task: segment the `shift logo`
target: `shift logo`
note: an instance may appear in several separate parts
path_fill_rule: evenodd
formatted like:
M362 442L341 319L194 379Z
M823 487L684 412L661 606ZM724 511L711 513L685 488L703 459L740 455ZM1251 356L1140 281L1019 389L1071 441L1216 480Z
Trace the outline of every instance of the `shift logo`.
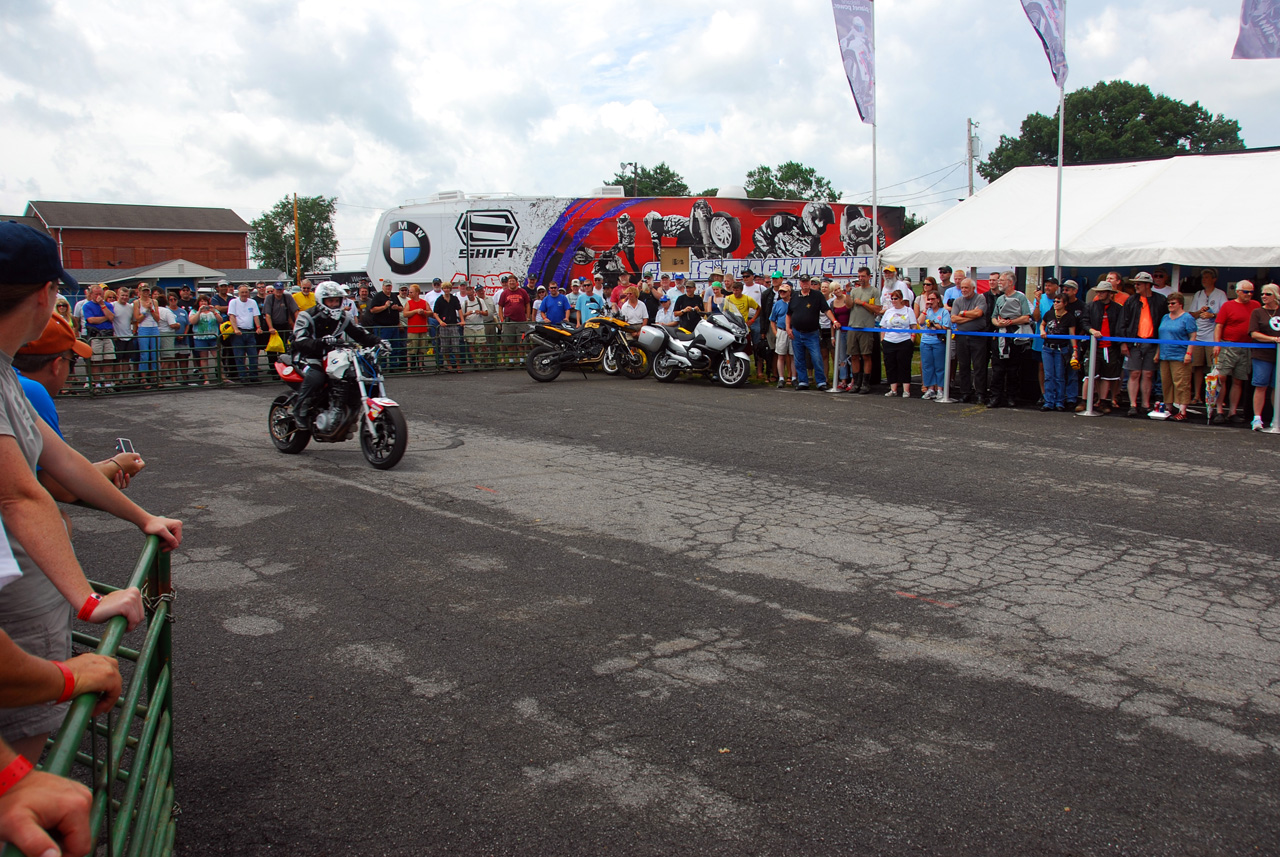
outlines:
M454 228L463 245L458 254L458 258L488 258L513 257L515 239L519 231L519 226L515 216L510 210L469 210L462 213Z
M417 272L424 267L430 256L430 242L425 231L418 224L408 221L400 220L391 222L382 242L383 255L393 273L400 275L409 275Z

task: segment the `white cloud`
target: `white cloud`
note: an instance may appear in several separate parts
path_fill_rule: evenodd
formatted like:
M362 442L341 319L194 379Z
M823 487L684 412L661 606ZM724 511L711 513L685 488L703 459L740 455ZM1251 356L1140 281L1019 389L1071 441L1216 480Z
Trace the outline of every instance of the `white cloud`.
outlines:
M841 191L858 195L871 187L871 129L859 121L839 61L829 7L806 0L659 0L633 5L570 0L494 0L481 4L394 0L372 6L329 0L238 0L215 4L146 0L26 0L8 4L0 28L0 109L9 168L0 179L0 211L16 212L31 198L229 206L250 219L290 192L339 196L339 239L347 252L368 247L377 209L443 189L498 190L571 196L599 185L624 161L667 162L694 189L740 183L754 166L797 160L815 167ZM972 0L880 0L877 5L879 175L884 203L901 201L931 217L963 193L964 171L946 172L963 157L965 118L977 119L986 152L1033 111L1052 113L1058 100L1042 49L1016 3ZM1275 63L1230 61L1238 14L1232 2L1072 0L1067 30L1072 89L1121 77L1240 120L1247 144L1258 146L1280 142Z

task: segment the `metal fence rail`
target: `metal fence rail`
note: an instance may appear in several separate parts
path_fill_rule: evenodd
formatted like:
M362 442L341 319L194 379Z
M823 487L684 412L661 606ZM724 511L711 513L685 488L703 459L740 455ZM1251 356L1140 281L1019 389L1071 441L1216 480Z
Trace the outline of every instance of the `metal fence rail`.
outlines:
M118 616L106 622L100 638L74 631L73 642L98 654L119 658L124 685L122 695L113 710L97 721L91 715L97 700L93 695L82 695L72 701L68 715L46 754L40 770L81 780L92 787L93 798L90 815L91 829L98 853L128 857L172 854L175 836L177 807L173 785L171 640L172 598L169 555L160 551L158 536L149 536L127 585L141 588L146 609L145 636L139 650L121 646L127 620ZM9 846L0 851L0 857L21 857L16 848ZM116 588L96 583L93 588L103 594Z

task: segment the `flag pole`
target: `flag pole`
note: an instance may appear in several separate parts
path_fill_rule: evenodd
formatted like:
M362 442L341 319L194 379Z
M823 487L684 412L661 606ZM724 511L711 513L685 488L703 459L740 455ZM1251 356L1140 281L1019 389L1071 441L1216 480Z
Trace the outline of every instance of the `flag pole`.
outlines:
M871 241L872 241L874 281L883 289L883 284L879 259L878 196L878 183L877 170L878 148L877 138L878 116L873 113L872 131L873 135L873 152L872 167L873 189L873 209ZM876 33L875 25L874 3L871 7L872 22L871 43L872 56L875 56ZM873 87L873 101L874 109L878 108L874 101L875 91Z
M1063 172L1064 133L1065 125L1065 92L1066 74L1064 65L1064 73L1059 83L1060 96L1059 109L1058 161L1057 170L1057 193L1055 231L1054 275L1060 284L1062 280L1060 257L1062 202ZM1064 1L1061 10L1061 31L1062 53L1065 58L1066 25L1065 27L1066 4Z
M1057 191L1055 233L1054 266L1054 277L1061 283L1060 247L1061 243L1062 198L1063 176L1064 125L1065 121L1065 82L1060 88L1059 121L1057 179Z

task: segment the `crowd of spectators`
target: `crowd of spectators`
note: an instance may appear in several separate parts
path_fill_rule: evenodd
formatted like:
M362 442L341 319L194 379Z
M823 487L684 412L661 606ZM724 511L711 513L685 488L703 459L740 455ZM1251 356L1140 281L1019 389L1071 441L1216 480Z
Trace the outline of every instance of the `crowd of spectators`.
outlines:
M469 282L359 283L350 286L347 308L353 319L393 345L388 370L441 372L521 362L524 336L534 322L578 327L602 312L619 315L635 330L646 323L692 330L700 318L731 303L748 323L757 380L787 388L867 395L883 376L893 396L942 399L949 370L951 397L992 408L1033 406L1049 411L1085 411L1088 378L1094 377L1094 411L1184 421L1214 395L1207 417L1215 424L1242 424L1249 409L1258 429L1275 361L1274 350L1229 345L1273 342L1280 329L1265 286L1256 302L1253 283L1241 281L1230 296L1218 286L1216 269L1203 268L1194 290L1176 291L1163 268L1125 278L1113 270L1092 287L1050 278L1029 294L1019 290L1012 271L983 280L945 265L915 288L900 271L888 266L877 283L867 267L849 282L772 274L767 282L747 268L740 277L717 270L704 282L676 274L620 274L611 287L602 274L543 285L505 274L495 295ZM223 280L211 294L195 296L187 286L161 294L145 282L133 288L93 286L74 306L64 300L57 307L91 343L94 383L105 387L126 384L146 389L163 384L257 383L266 375L259 365L266 351L288 349L294 318L316 301L310 280L291 290L282 283L231 286ZM947 330L953 333L950 368L945 365ZM1092 368L1088 336L1099 338Z

